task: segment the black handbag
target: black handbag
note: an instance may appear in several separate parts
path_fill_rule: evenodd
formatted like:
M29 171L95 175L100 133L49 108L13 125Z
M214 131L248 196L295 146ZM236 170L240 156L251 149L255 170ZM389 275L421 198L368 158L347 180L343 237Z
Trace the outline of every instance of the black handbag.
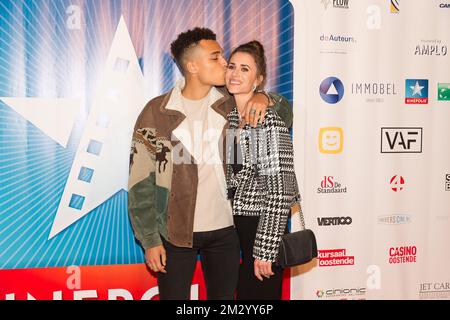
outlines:
M278 265L284 268L291 267L304 264L309 262L313 259L317 257L317 245L315 236L312 230L305 228L305 224L303 214L300 208L299 216L303 230L291 233L284 234L281 239L277 262Z

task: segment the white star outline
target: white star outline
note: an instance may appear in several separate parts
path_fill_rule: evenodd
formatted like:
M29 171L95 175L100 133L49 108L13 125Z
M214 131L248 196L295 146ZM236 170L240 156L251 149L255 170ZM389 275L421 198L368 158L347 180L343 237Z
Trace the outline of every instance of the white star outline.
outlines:
M417 79L415 85L416 86L410 86L410 89L413 90L412 96L416 95L417 93L420 96L422 96L422 89L425 87L419 85L419 81Z
M53 223L48 239L52 238L88 214L113 196L122 189L127 191L129 158L132 134L135 122L146 102L144 82L144 77L123 15L119 22L110 50L100 82L95 92L92 107L88 116L85 126ZM14 98L0 98L5 103L62 146L66 147L81 106L80 100L60 99ZM67 124L55 126L61 123ZM36 112L37 107L40 112Z

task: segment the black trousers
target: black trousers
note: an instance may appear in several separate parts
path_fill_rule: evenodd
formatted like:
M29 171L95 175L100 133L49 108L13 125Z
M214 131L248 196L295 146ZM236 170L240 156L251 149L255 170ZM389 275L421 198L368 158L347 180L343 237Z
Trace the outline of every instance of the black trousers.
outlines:
M258 280L254 273L254 267L253 248L256 236L256 233L259 221L259 217L243 216L234 216L234 221L239 237L240 245L242 253L242 263L239 270L239 277L237 289L237 300L281 300L282 294L282 289L283 269L280 267L272 264L272 270L275 274L268 279L263 276L263 281Z
M206 286L208 300L233 300L238 280L240 255L239 248L239 242L236 230L233 226L227 228L205 232L195 232L193 235L193 248L185 248L174 246L163 238L163 245L166 251L167 258L166 265L167 274L161 273L157 273L160 300L186 300L190 299L190 290L194 272L197 261L197 256L200 252L201 263Z

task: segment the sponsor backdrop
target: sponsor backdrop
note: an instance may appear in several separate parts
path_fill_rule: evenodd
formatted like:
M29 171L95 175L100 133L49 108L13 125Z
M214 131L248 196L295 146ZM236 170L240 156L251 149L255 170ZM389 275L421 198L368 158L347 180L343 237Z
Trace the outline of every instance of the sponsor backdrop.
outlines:
M134 239L127 213L127 184L131 134L136 118L148 100L169 90L181 75L170 57L170 44L179 33L196 26L206 26L215 31L227 55L234 46L258 38L265 46L268 59L268 89L281 93L292 101L293 73L293 8L287 0L236 1L152 0L0 0L0 299L145 299L158 298L155 277L145 269L143 251ZM206 298L200 268L193 279L192 298ZM287 271L284 297L289 298L289 275Z
M318 240L319 254L317 261L293 270L292 299L450 299L450 249L450 194L449 190L450 146L448 127L450 116L450 1L331 0L295 1L295 53L294 86L295 115L294 138L297 165L302 187L307 225L315 231Z
M280 1L264 0L257 1L61 0L0 0L0 299L158 299L156 281L143 264L143 253L133 236L126 210L129 146L133 124L146 101L170 89L180 75L169 54L169 45L178 33L195 26L207 26L214 30L227 54L239 43L257 38L266 46L269 70L268 89L283 94L293 103L295 118L293 133L297 167L307 225L316 232L320 252L318 259L307 265L286 271L283 299L450 299L450 253L446 246L450 239L450 159L447 123L450 118L450 69L449 52L450 3L446 1L334 0ZM193 280L191 299L204 299L206 294L199 265Z

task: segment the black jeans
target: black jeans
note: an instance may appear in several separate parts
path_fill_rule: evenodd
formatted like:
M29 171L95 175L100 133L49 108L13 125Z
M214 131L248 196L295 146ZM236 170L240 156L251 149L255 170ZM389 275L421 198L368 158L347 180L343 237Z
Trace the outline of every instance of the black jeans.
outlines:
M256 233L259 222L259 217L249 216L234 216L234 220L238 233L242 254L242 263L239 272L239 278L237 290L237 300L280 300L282 296L282 289L283 269L279 266L272 264L272 270L275 275L272 276L268 279L263 276L263 281L258 280L254 273L254 266L253 249L256 236Z
M199 252L206 286L208 300L233 300L237 284L238 278L240 257L238 236L235 228L232 226L227 228L205 232L195 232L193 235L193 248L185 248L174 246L163 238L163 245L167 254L166 269L167 273L158 273L158 283L160 300L186 300L190 299L190 290L194 272L197 261L197 256Z

